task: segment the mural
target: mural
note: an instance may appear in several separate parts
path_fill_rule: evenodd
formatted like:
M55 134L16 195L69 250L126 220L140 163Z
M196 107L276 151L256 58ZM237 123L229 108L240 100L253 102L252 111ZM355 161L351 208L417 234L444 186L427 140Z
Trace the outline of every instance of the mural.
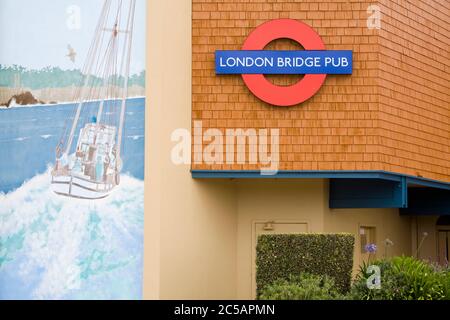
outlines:
M145 60L145 0L0 0L0 41L9 45L0 48L0 299L138 299L142 297L144 169Z

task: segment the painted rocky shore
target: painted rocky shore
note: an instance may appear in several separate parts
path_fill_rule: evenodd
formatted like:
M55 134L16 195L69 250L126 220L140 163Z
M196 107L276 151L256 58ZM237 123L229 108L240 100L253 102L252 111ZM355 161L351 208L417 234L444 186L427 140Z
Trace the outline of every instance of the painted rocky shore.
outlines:
M47 104L44 101L36 99L30 91L26 91L21 93L13 95L8 101L4 102L0 102L0 107L4 107L9 108L18 105L24 106L26 105ZM53 103L57 103L55 102L49 102L49 104Z

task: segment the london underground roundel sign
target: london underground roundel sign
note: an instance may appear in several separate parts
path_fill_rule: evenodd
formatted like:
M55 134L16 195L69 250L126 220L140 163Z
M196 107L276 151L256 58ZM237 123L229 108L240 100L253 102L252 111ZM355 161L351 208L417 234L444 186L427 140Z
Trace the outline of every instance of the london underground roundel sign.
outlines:
M241 74L248 89L257 97L265 102L277 106L290 106L300 104L313 96L321 87L325 80L327 74L352 74L352 50L325 50L325 46L319 35L308 25L300 21L288 19L279 19L267 22L259 26L248 36L241 50L216 50L216 74ZM290 86L278 86L273 84L265 78L265 74L304 74L304 77L295 84ZM273 51L264 49L270 42L282 38L290 39L300 44L306 50L290 51Z

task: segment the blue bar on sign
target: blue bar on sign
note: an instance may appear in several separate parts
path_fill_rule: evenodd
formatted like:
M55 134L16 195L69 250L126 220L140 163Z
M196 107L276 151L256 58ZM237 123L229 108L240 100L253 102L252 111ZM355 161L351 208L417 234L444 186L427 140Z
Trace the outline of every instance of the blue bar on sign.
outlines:
M352 74L352 50L324 50L316 51L310 50L288 51L256 50L217 50L215 56L216 74Z

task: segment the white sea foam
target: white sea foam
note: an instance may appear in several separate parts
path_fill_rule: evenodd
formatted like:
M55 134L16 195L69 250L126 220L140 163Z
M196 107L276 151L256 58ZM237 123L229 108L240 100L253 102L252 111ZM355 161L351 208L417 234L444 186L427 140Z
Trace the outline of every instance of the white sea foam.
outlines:
M19 138L15 138L14 141L19 141L19 142L29 139L29 137L17 137Z
M44 134L46 135L41 135L40 137L46 140L51 137L53 136L49 134Z
M10 288L17 288L17 294L8 291L7 296L22 299L101 298L122 298L129 299L139 298L139 289L131 290L130 288L141 282L139 270L141 261L143 217L143 181L127 176L122 176L120 185L105 199L92 201L72 199L56 195L50 189L50 170L26 182L18 189L7 194L0 194L0 283L4 278L15 283L6 285ZM23 296L24 289L18 288L20 283L26 283L29 296ZM0 288L0 299L3 294Z
M142 135L130 135L132 136L128 136L126 137L134 140L135 140L135 141L139 139L144 138L144 136Z

